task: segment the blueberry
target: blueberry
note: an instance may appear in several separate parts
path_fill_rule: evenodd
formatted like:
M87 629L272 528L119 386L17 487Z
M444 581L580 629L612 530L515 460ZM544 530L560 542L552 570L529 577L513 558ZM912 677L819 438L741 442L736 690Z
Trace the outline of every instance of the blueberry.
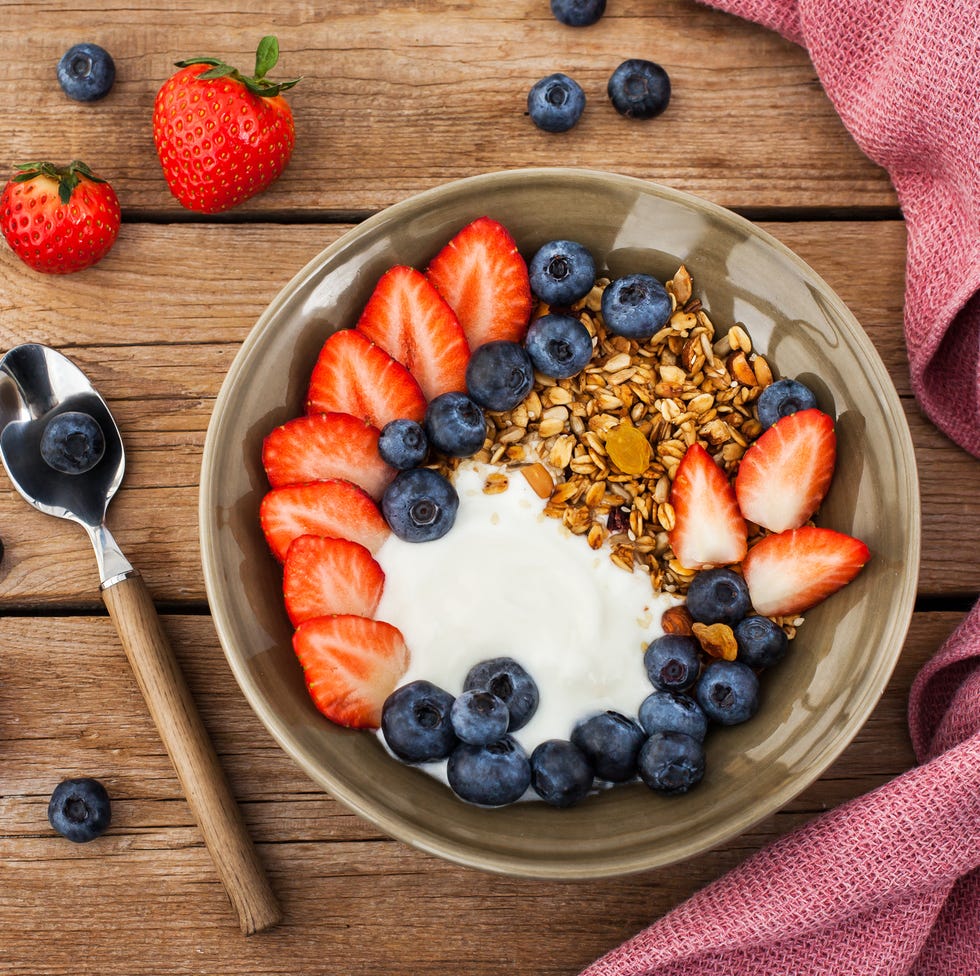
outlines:
M601 301L601 310L607 328L610 332L633 339L644 340L651 337L667 324L672 312L671 299L663 284L651 275L636 273L615 280L604 290Z
M606 7L606 0L550 0L551 12L558 21L568 26L577 27L589 26L595 23L602 17Z
M572 731L571 742L579 748L592 763L597 777L610 782L624 782L636 776L636 759L645 736L640 726L631 719L615 711L605 711L579 722Z
M489 691L506 704L510 715L508 731L516 731L524 727L536 711L539 701L539 693L535 682L521 665L509 657L500 657L481 662L472 667L464 680L464 692L475 689Z
M532 362L523 347L518 343L505 340L495 340L483 344L473 351L467 366L465 375L467 388L470 398L483 408L496 411L511 410L524 400L533 388L534 374Z
M749 613L751 605L747 584L742 576L730 569L721 568L702 571L694 576L689 586L687 596L687 609L695 621L708 624L721 623L733 626Z
M389 526L396 536L408 542L425 542L441 538L451 529L455 521L459 503L458 494L448 479L434 470L426 468L413 468L399 473L385 490L381 504L382 512Z
M641 703L638 714L639 723L648 734L659 732L679 732L690 736L698 741L703 741L707 731L707 719L703 711L696 701L688 695L659 690L655 690Z
M469 802L485 806L501 806L519 800L529 787L531 779L531 766L526 752L510 735L484 746L461 743L450 755L447 770L447 776L450 787L459 797Z
M40 445L41 456L48 465L59 472L72 475L85 473L93 468L101 459L105 450L105 439L101 428L95 419L86 413L75 411L66 411L55 416L48 422L42 434Z
M532 788L543 801L557 808L566 808L576 804L586 796L592 787L594 772L591 764L582 751L568 740L550 739L539 744L533 751L530 758Z
M671 93L670 79L667 73L660 65L645 59L628 59L619 65L610 77L607 86L607 94L618 113L631 118L647 119L660 115L668 106Z
M747 665L738 661L715 660L706 668L695 689L695 696L709 720L725 725L734 725L744 722L754 715L758 707L759 682L753 670Z
M559 379L574 376L587 365L593 354L592 338L586 326L574 316L551 313L538 318L531 323L525 338L525 347L535 368L544 375Z
M90 43L80 43L70 48L62 57L57 66L57 75L59 83L66 95L73 100L84 102L96 101L107 95L112 88L115 78L115 66L112 57L100 46Z
M425 431L430 444L438 450L455 457L470 457L482 448L486 435L486 423L482 408L470 398L461 392L447 392L434 397L428 405L424 420Z
M76 778L63 780L53 792L48 805L48 819L53 829L72 842L83 843L93 840L105 832L111 821L111 806L109 796L104 786L97 780L90 778Z
M452 725L457 737L463 742L473 745L486 745L502 738L507 733L510 717L507 705L495 695L484 690L472 689L459 695L453 704L451 714Z
M691 736L676 732L655 732L643 745L640 751L637 764L640 777L651 790L666 795L676 795L685 793L703 779L705 760L702 744Z
M527 99L528 113L533 123L539 128L548 132L563 132L572 128L579 121L585 106L585 95L578 83L563 73L554 73L537 82L530 90Z
M734 633L738 647L737 659L752 668L767 668L779 662L784 656L788 648L788 638L784 630L768 617L753 615L746 617L735 626Z
M771 384L762 391L757 400L757 413L760 424L766 429L783 417L799 411L817 407L817 402L814 393L802 383L791 379L782 379Z
M396 756L408 763L419 763L446 759L458 743L451 721L451 711L455 700L451 694L425 680L416 680L397 688L386 700L382 708L381 729L387 745Z
M570 305L587 295L595 284L596 268L594 260L587 248L577 242L566 240L556 240L545 243L534 255L528 265L530 287L537 297L552 306L565 306Z
M428 441L422 425L415 421L406 419L396 419L386 424L381 430L378 442L378 450L381 457L386 463L400 470L404 470L422 465L428 454Z
M644 654L644 663L649 679L657 690L681 692L693 686L699 675L701 663L701 655L700 646L695 638L677 634L671 635L667 634L655 639L648 646Z

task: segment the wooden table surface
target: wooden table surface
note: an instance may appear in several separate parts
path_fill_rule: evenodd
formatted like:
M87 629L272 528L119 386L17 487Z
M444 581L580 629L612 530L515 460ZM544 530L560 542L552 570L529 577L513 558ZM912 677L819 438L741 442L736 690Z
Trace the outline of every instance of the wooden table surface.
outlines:
M110 508L110 526L124 551L145 576L284 908L281 926L246 940L239 929L102 605L93 555L79 528L32 512L0 475L0 532L6 551L0 570L0 973L157 973L572 974L786 831L906 770L913 762L904 714L910 681L980 592L980 465L934 429L912 400L902 334L905 229L888 177L857 149L823 92L806 53L765 30L686 0L613 0L599 25L575 31L555 22L546 0L370 2L222 5L184 0L144 8L109 0L84 12L49 3L0 3L0 77L7 95L0 117L0 174L30 159L83 159L114 184L123 207L123 229L111 254L94 269L68 277L38 275L0 248L0 352L28 340L65 350L90 376L118 419L128 454L125 484ZM196 515L199 473L206 426L226 369L260 313L295 272L358 220L424 189L467 175L533 165L574 165L638 176L698 194L756 220L810 263L840 294L872 338L901 397L915 444L922 492L923 546L916 612L894 678L864 729L820 781L746 834L684 865L592 883L555 883L498 877L456 866L389 839L317 788L277 746L243 699L219 647L203 589ZM184 212L169 194L153 150L151 120L154 95L178 58L213 53L250 66L256 42L266 32L280 37L282 76L305 76L291 94L298 144L287 172L268 192L215 219ZM113 796L113 826L95 843L73 846L48 828L46 802L59 779L80 774L100 778ZM606 79L620 61L637 55L663 63L675 92L668 113L648 123L619 118L605 97ZM108 99L88 106L66 100L55 81L55 64L69 45L94 40L114 54L118 79ZM590 99L580 125L558 137L537 131L524 114L529 85L556 69L577 77Z

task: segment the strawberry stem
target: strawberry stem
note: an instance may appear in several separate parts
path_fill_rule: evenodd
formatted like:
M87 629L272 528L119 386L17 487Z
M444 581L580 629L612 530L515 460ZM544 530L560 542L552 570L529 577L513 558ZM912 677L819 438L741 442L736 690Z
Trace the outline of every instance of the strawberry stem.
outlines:
M17 174L12 178L12 182L19 183L29 182L41 175L58 182L59 199L62 204L69 204L74 189L79 185L81 175L94 183L104 183L108 181L94 175L90 168L81 160L73 160L68 166L60 167L46 161L36 161L17 165Z
M236 68L219 59L207 57L192 58L175 62L176 66L181 68L199 64L209 65L210 69L197 76L202 80L210 80L225 77L230 77L244 85L250 92L260 97L271 98L295 86L302 78L297 78L279 82L269 81L265 76L277 64L279 57L279 47L277 37L272 34L262 37L257 47L254 74L250 76L244 75Z

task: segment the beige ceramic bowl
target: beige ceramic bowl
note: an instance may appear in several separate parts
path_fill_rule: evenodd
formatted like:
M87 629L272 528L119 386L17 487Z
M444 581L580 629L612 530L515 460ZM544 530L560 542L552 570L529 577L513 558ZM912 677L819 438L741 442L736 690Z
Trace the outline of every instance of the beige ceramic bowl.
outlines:
M903 646L916 588L920 531L916 472L909 432L895 389L867 335L832 290L787 248L742 218L695 197L636 179L580 170L538 169L477 176L422 193L372 217L330 246L290 281L260 318L235 359L221 390L207 436L201 481L200 528L205 579L216 628L234 675L257 714L284 749L324 789L385 832L424 850L471 866L516 875L546 878L597 878L665 865L711 849L784 805L820 775L848 744L877 703ZM612 276L642 270L665 279L684 261L716 325L742 321L781 375L802 378L816 389L822 407L838 419L838 473L818 521L867 541L874 557L856 581L810 613L787 659L764 676L762 709L749 723L709 734L706 779L686 796L663 799L639 784L619 787L563 812L535 802L488 810L463 804L434 778L389 758L373 735L335 727L318 713L307 696L281 600L279 567L268 553L257 518L266 485L259 457L262 439L273 427L302 412L306 385L318 350L331 331L353 324L380 274L398 262L422 267L458 229L484 213L507 225L527 258L548 239L570 238L585 244Z

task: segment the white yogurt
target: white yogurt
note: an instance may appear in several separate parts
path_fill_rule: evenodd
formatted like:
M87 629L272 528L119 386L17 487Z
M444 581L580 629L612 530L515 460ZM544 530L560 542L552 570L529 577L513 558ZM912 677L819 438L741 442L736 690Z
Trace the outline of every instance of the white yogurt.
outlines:
M593 551L582 538L575 538L559 521L540 514L543 503L517 471L511 474L507 491L489 496L482 491L486 475L492 469L469 463L459 468L454 481L461 500L455 525L443 539L420 544L406 543L392 534L376 555L387 577L376 617L400 628L412 656L403 683L423 678L457 696L472 665L494 657L511 656L526 669L538 686L541 704L528 724L513 735L528 752L547 738L568 738L576 721L607 708L635 717L641 702L652 690L642 662L647 643L663 633L660 622L663 611L681 601L667 594L655 594L646 572L627 573L612 563L606 550Z

